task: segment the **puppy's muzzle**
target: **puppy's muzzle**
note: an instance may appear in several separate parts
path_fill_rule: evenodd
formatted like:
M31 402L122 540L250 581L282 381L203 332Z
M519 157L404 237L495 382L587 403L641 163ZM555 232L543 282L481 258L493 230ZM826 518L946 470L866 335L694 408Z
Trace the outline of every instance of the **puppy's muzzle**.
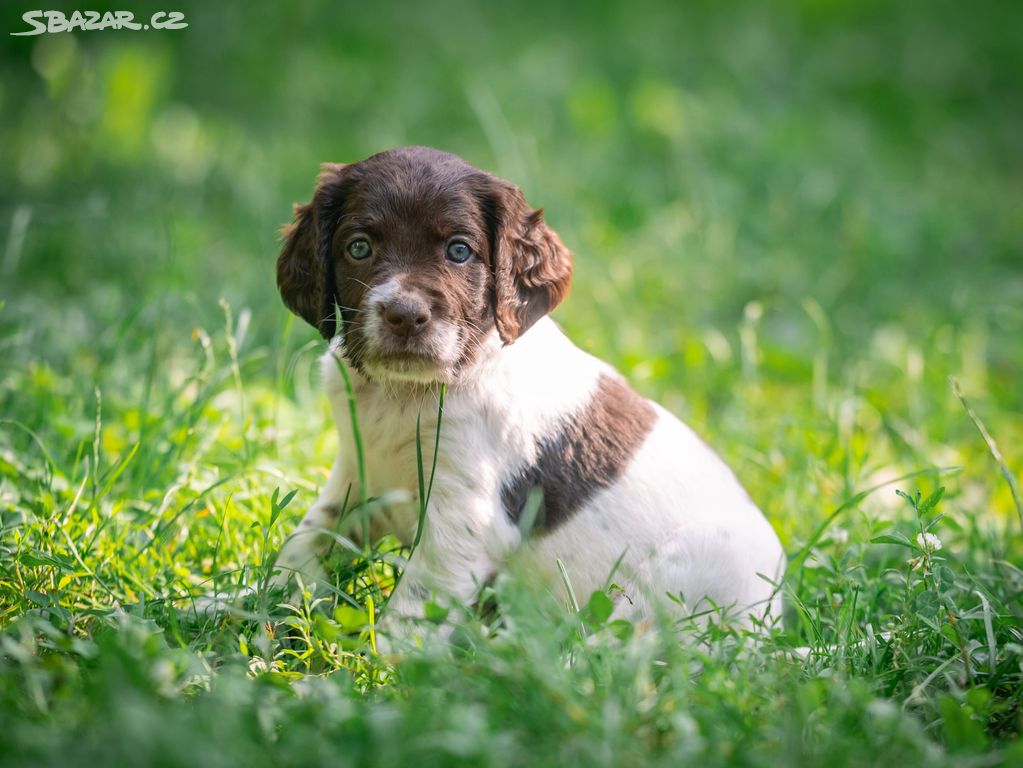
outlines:
M413 296L408 295L393 298L377 306L385 328L396 338L406 340L418 335L425 331L429 326L431 318L430 307L423 301Z

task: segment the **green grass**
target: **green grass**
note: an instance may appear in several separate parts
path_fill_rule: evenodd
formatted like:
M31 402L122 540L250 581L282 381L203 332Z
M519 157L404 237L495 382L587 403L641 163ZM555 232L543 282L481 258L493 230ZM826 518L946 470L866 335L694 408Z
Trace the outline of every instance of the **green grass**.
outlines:
M445 3L370 7L180 4L191 25L181 33L8 37L23 9L4 9L0 78L0 512L0 765L390 765L412 760L425 765L1009 765L1023 762L1023 531L1017 499L1023 456L1023 228L1019 192L1023 169L1023 57L1016 4L821 2L764 4L592 3L585 14L566 6ZM603 598L579 594L576 612L559 584L546 590L513 573L493 585L493 614L465 616L455 648L430 647L396 661L374 654L371 639L402 555L386 540L367 554L336 548L329 599L282 607L264 587L275 551L325 481L336 444L315 375L318 337L283 309L272 282L277 230L295 201L307 199L320 160L351 160L405 142L441 146L517 181L577 254L575 289L556 317L578 344L617 365L639 389L686 419L728 460L780 533L788 554L785 628L758 638L722 626L700 629L663 620L648 633L608 620ZM246 585L257 591L232 615L195 615L189 597ZM940 539L940 550L921 550L924 532Z

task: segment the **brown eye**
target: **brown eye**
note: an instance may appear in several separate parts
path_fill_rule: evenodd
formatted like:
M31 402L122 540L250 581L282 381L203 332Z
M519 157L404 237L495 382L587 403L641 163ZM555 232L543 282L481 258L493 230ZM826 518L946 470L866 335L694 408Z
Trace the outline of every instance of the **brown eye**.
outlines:
M457 240L450 243L447 248L446 255L449 260L455 263L463 263L467 261L473 256L473 252L469 245L463 241Z
M371 246L367 240L363 238L359 238L349 243L346 250L351 257L356 260L363 260L369 257L372 252Z

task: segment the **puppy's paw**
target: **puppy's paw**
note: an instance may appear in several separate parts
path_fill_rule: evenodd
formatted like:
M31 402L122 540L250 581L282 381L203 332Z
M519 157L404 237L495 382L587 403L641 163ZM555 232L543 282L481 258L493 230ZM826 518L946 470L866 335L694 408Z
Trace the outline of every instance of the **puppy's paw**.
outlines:
M257 593L250 587L242 587L234 591L223 591L192 597L187 605L187 610L199 619L217 619L245 611L245 602Z
M327 574L318 552L312 547L305 546L294 538L285 542L272 568L269 585L273 589L290 591L292 598L296 597L300 588L311 589L314 584L327 584Z

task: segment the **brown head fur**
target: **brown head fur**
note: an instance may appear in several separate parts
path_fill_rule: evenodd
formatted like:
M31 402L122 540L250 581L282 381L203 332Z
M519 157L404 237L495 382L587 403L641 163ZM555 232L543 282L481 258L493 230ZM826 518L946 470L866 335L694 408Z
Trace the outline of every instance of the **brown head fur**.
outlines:
M358 367L378 328L367 315L366 298L373 288L393 279L430 308L429 317L457 328L462 349L460 363L470 359L485 335L495 327L503 344L513 343L534 323L557 306L568 291L572 268L570 253L543 220L542 210L530 208L516 185L475 168L454 155L418 146L384 152L352 165L324 164L311 202L294 207L294 221L284 228L282 249L277 262L277 282L285 304L329 339L336 332L335 306L340 307L347 358ZM467 243L474 254L468 262L454 263L444 255L453 239ZM348 250L355 237L371 242L372 258L354 260Z

